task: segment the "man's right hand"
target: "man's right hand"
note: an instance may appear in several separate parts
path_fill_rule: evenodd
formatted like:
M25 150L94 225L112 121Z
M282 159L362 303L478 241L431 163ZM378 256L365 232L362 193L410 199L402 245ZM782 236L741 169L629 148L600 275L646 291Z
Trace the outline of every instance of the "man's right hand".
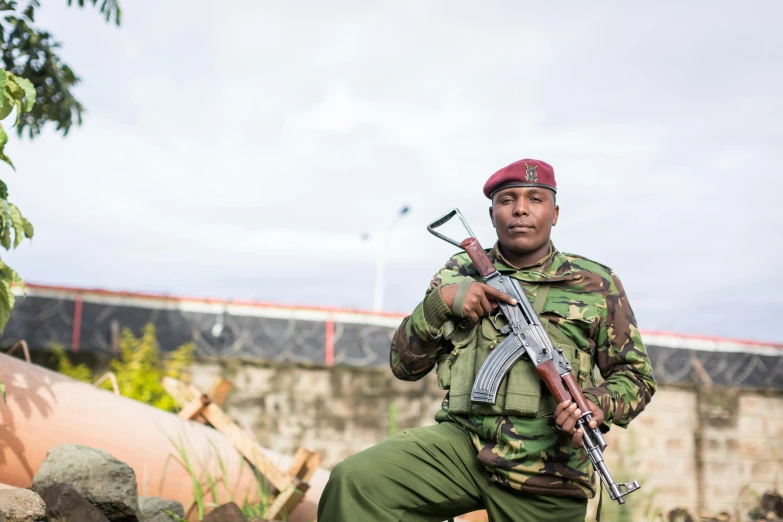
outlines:
M484 283L475 282L470 285L461 311L453 309L455 298L459 284L452 284L441 286L441 297L454 314L468 319L472 324L476 324L482 316L486 315L492 310L498 307L497 301L501 300L513 306L517 304L516 299Z

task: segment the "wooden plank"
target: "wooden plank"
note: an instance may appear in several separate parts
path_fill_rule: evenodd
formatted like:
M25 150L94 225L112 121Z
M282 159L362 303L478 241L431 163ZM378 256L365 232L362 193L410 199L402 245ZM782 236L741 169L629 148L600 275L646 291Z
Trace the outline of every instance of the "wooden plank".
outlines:
M183 407L196 397L201 395L201 392L192 393L188 384L168 376L167 376L162 378L162 384L167 393L171 396L180 407Z
M297 483L293 484L286 490L277 495L273 503L271 504L266 513L267 518L274 520L282 517L286 517L302 500L309 486L308 482L318 468L322 459L321 455L305 448L299 448L295 454L288 471L289 476L298 479Z
M192 420L196 417L202 415L204 409L210 402L208 396L203 395L193 399L184 406L178 414L179 417L185 419Z
M240 453L245 456L270 483L277 491L283 491L291 484L292 480L276 467L264 454L260 449L244 432L239 426L234 423L222 409L214 404L210 404L203 410L202 414L212 426L226 436Z
M192 391L188 384L170 377L163 377L162 384L166 391L182 409L178 415L184 418L182 412L193 400L202 395L194 386ZM189 419L204 425L206 422L200 412L193 417L189 417Z
M292 484L289 488L277 495L272 503L266 510L265 517L270 520L277 520L288 515L302 500L304 497L304 493Z
M222 433L231 441L234 446L262 475L278 492L285 491L292 483L292 478L286 475L269 460L260 449L228 415L218 406L214 404L209 404L202 410L201 414L214 428ZM183 407L195 398L201 396L199 390L193 386L169 377L164 377L162 383L165 390Z
M299 448L296 452L287 473L289 476L293 477L302 478L298 476L303 472L303 471L308 459L312 453L308 450L304 448Z
M218 376L213 383L208 393L208 394L212 402L213 403L221 407L233 387L233 382L224 379L220 376Z
M300 483L299 487L304 492L309 486L308 482L320 465L322 459L321 455L311 450L304 448L299 448L295 454L294 459L288 471L288 475L299 479Z

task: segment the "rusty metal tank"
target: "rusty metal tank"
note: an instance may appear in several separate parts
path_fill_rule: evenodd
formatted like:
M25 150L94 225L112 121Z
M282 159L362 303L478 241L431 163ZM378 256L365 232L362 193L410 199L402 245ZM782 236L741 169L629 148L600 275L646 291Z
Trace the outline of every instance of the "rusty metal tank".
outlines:
M0 403L0 482L19 487L29 487L36 472L44 460L48 449L63 443L79 444L105 450L135 469L140 495L152 495L180 501L187 509L194 499L194 489L189 473L173 459L179 454L176 445L183 446L193 460L200 460L214 477L222 476L217 454L221 457L228 472L230 489L237 503L247 495L252 498L257 489L250 469L226 437L214 429L192 421L183 420L175 415L75 380L44 368L0 353L0 379L6 386L7 404ZM327 470L319 469L311 481L311 486L302 502L287 519L291 522L314 521L318 499L328 477ZM291 464L292 456L281 455L265 448L260 448L278 467L285 470ZM225 485L221 484L219 503L228 501Z

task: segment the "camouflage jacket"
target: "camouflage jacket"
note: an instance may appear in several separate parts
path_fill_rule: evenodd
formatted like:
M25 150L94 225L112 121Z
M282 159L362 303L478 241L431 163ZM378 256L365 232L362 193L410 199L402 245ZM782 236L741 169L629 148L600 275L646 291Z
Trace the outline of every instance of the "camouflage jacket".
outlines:
M543 280L553 285L540 316L570 339L600 371L603 383L584 389L585 396L605 412L604 432L613 424L624 427L646 407L656 389L651 366L631 308L619 278L608 268L586 258L557 251L552 243L548 255L537 264L519 269L505 261L497 245L487 252L497 270L519 280L532 303ZM492 480L517 490L550 495L591 498L595 495L596 480L589 459L582 449L572 447L570 438L555 427L552 415L520 416L449 413L447 396L442 409L434 419L439 422L455 422L464 427L472 437L479 461L489 472ZM458 283L467 277L482 281L465 252L452 257L433 278L424 298L411 315L405 318L392 339L390 360L393 374L401 380L418 380L431 371L453 346L444 332L456 319L437 291L441 285Z

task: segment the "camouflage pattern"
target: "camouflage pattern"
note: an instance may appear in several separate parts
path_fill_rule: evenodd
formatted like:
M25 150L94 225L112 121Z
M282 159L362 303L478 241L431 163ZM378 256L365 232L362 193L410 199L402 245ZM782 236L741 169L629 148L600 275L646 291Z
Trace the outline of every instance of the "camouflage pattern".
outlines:
M584 390L585 396L605 412L605 430L614 424L624 427L646 407L656 389L651 366L631 308L619 278L609 268L583 257L559 252L551 243L549 254L537 264L519 269L505 261L497 244L487 252L495 267L502 273L518 279L532 303L539 287L545 282L552 285L541 315L568 337L581 350L588 353L604 381ZM518 490L551 495L593 498L597 484L589 459L581 448L572 448L570 437L556 428L551 413L538 417L494 415L459 414L448 412L448 394L442 409L436 416L436 422L456 422L471 434L479 461L491 474L492 480ZM465 252L453 256L433 278L422 302L401 324L392 340L390 362L394 376L404 380L418 380L433 369L442 355L453 350L448 333L460 319L454 316L436 290L442 285L458 283L467 277L482 281Z

